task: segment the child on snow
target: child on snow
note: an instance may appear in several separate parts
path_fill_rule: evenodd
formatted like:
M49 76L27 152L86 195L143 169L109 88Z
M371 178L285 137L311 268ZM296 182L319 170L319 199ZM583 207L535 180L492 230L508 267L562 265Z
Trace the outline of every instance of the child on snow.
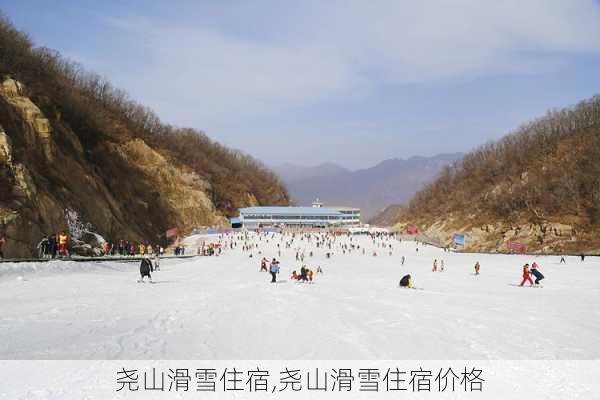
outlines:
M480 270L480 266L479 262L476 262L475 266L474 267L475 271L475 275L479 275Z
M533 286L533 282L530 276L529 265L527 262L523 267L523 279L520 285L520 286L524 286L525 282L527 281L529 282L531 286Z

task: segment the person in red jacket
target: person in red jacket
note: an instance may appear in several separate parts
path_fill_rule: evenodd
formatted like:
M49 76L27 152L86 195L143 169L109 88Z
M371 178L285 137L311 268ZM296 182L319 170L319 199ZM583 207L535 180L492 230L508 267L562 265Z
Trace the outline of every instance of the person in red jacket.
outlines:
M521 286L523 286L527 280L529 282L531 286L533 286L533 282L530 276L529 265L527 262L523 267L523 279L520 285Z

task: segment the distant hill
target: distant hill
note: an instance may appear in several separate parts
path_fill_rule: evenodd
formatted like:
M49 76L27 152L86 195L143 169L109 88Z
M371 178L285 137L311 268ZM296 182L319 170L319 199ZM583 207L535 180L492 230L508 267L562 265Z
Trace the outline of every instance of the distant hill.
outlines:
M396 220L399 229L408 224L415 224L429 237L444 244L449 244L454 232L465 233L467 248L472 250L507 251L509 247L527 246L528 251L557 252L578 252L600 253L600 95L572 107L550 112L545 116L524 125L515 132L494 143L488 144L466 155L462 160L443 170L438 178L417 193L410 202L409 206L399 214Z
M301 167L288 164L273 168L286 184L292 200L296 203L302 205L308 205L317 197L327 205L361 207L363 220L367 221L381 211L390 204L401 203L409 200L414 193L426 183L432 180L444 166L460 158L461 154L456 154L442 154L431 157L412 157L405 160L396 158L383 161L373 167L352 171L332 163L327 163L312 167Z

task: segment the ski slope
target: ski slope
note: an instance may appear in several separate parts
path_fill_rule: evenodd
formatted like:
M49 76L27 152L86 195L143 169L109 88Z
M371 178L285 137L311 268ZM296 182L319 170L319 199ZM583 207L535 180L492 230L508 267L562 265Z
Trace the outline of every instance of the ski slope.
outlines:
M200 257L184 260L162 260L160 271L153 273L155 284L138 284L138 264L112 262L83 264L57 261L37 264L0 264L0 358L9 359L599 359L600 352L600 259L589 257L584 262L569 256L565 265L556 257L446 253L439 249L420 246L417 254L415 242L390 242L393 246L393 256L365 236L353 241L366 249L366 256L356 250L350 255L336 249L331 259L325 259L325 250L302 241L300 246L305 250L305 265L324 268L312 284L299 284L288 280L292 270L300 268L293 249L285 249L278 258L276 245L282 237L276 234L267 242L252 236L265 257L281 259L280 283L270 284L270 274L259 272L260 256L255 248L252 258L240 248L226 249L220 257ZM522 264L537 261L546 278L543 288L518 287ZM399 289L398 280L409 272L419 290ZM444 258L446 271L433 273L431 267L434 258ZM481 265L481 275L473 276L473 266L477 260ZM402 254L406 257L405 266L399 265ZM314 257L307 257L310 250L315 252Z

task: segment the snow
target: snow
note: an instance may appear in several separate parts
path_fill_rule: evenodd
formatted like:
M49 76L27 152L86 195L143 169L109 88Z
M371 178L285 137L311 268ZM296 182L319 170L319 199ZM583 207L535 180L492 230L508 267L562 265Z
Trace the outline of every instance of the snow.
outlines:
M567 264L559 264L559 257L448 253L430 246L416 248L415 242L393 242L393 256L364 236L354 237L353 242L367 248L366 255L356 250L349 255L336 248L331 259L324 257L325 250L296 239L292 249L285 249L280 234L268 234L275 239L257 241L265 257L281 259L280 283L270 284L270 275L259 271L260 257L255 249L251 259L240 241L234 250L226 248L221 256L161 260L161 270L153 274L154 284L138 284L138 264L109 261L101 263L61 262L0 264L0 359L439 359L599 359L600 350L600 259L589 257L583 263L577 257L567 257ZM305 249L305 265L324 268L311 285L289 281L290 271L301 269L294 257L298 246ZM542 288L518 287L523 263L537 261L546 278ZM409 272L419 290L398 288L400 277ZM445 260L445 272L431 272L434 258ZM479 260L482 275L473 276L473 266ZM276 243L282 246L282 257L277 256ZM404 267L399 264L403 254L407 258ZM185 243L198 243L198 237Z

